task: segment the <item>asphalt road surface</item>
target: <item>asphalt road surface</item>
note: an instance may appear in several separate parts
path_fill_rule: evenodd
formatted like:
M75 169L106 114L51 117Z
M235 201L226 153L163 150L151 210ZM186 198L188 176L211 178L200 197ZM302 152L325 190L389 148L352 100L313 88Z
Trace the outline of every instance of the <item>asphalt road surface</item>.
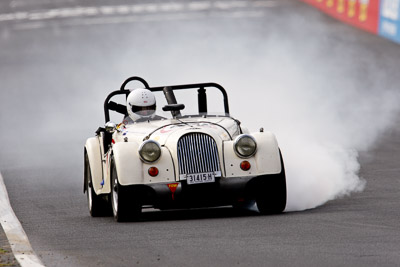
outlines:
M141 222L117 223L111 218L90 218L85 197L82 192L84 143L103 122L102 104L106 95L117 88L124 79L133 75L144 76L152 85L215 81L234 91L255 78L268 85L269 76L253 64L278 47L290 48L289 54L317 51L327 66L327 71L303 58L293 58L297 65L310 69L310 79L325 80L329 91L333 77L340 80L334 84L350 83L366 89L365 95L374 90L397 90L399 83L400 49L398 45L340 23L297 1L255 1L243 7L232 0L209 6L207 0L196 5L155 6L139 6L140 2L112 1L112 5L139 5L129 9L119 8L99 9L108 1L76 1L17 0L0 2L0 13L14 15L0 16L0 140L0 170L4 177L12 205L26 232L35 251L47 266L289 266L396 266L400 263L399 189L400 128L395 126L385 130L371 149L360 152L361 176L368 182L364 191L331 201L314 209L275 216L260 216L254 211L237 212L228 207L180 211L146 211ZM247 112L241 103L240 93L232 93L230 102L232 114L242 117ZM348 59L354 64L355 73L337 77L338 61ZM370 72L371 67L380 68L381 72ZM340 50L340 56L331 54ZM377 79L385 83L373 83Z

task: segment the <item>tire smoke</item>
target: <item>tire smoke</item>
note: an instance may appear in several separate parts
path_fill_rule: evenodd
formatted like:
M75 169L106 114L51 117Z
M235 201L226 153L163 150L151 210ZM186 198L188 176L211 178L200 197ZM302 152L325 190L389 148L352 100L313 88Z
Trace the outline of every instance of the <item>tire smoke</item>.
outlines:
M293 45L286 45L281 41L282 46L272 48L268 56L254 60L253 67L266 75L261 77L254 77L250 84L243 83L239 86L244 89L248 98L243 97L243 93L237 93L242 90L237 88L233 97L237 97L233 106L241 105L246 108L237 112L244 124L251 123L254 131L261 126L275 133L282 151L286 169L288 197L286 211L298 211L317 207L331 200L362 191L367 183L360 175L359 152L366 152L374 146L382 133L393 125L398 109L399 94L381 79L385 74L370 66L366 66L346 58L350 53L356 53L355 57L367 57L364 50L355 51L356 47L348 46L343 54L329 55L315 42L304 48L302 53L298 53ZM364 72L365 76L358 78Z

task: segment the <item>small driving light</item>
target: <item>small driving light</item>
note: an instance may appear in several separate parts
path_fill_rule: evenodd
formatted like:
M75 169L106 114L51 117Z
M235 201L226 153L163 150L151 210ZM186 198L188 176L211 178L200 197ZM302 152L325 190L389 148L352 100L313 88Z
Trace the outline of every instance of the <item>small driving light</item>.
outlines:
M235 140L234 145L234 149L237 155L242 158L248 158L252 156L256 153L257 145L255 140L252 136L248 135L239 135Z
M112 133L111 134L115 132L117 125L113 122L110 121L106 123L105 125L105 129L108 133Z
M148 170L149 175L153 177L157 176L159 172L158 168L154 167L150 167Z
M250 162L246 161L242 161L240 165L240 168L244 171L248 171L251 167L251 166Z
M153 140L147 140L140 146L139 150L139 154L141 158L144 162L149 163L157 161L160 158L161 154L161 148L158 142L157 142Z

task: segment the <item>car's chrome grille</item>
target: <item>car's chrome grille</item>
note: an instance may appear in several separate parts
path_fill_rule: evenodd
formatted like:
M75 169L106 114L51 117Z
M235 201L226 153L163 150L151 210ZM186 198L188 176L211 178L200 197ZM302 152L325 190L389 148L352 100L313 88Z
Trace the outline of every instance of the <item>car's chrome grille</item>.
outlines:
M200 133L193 133L182 136L178 142L177 146L177 150L179 166L180 178L185 180L186 174L199 173L209 173L213 172L217 176L221 175L218 152L217 146L214 139L210 136L206 134Z

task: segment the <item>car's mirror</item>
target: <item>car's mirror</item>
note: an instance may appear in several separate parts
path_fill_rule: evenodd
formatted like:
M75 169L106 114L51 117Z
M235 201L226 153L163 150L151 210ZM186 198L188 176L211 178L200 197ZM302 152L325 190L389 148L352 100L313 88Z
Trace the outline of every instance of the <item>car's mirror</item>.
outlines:
M110 121L105 124L105 128L106 132L110 133L114 133L116 129L117 125L113 122Z
M165 105L162 109L164 111L179 111L184 109L185 107L185 105L183 104L167 104L169 105Z

